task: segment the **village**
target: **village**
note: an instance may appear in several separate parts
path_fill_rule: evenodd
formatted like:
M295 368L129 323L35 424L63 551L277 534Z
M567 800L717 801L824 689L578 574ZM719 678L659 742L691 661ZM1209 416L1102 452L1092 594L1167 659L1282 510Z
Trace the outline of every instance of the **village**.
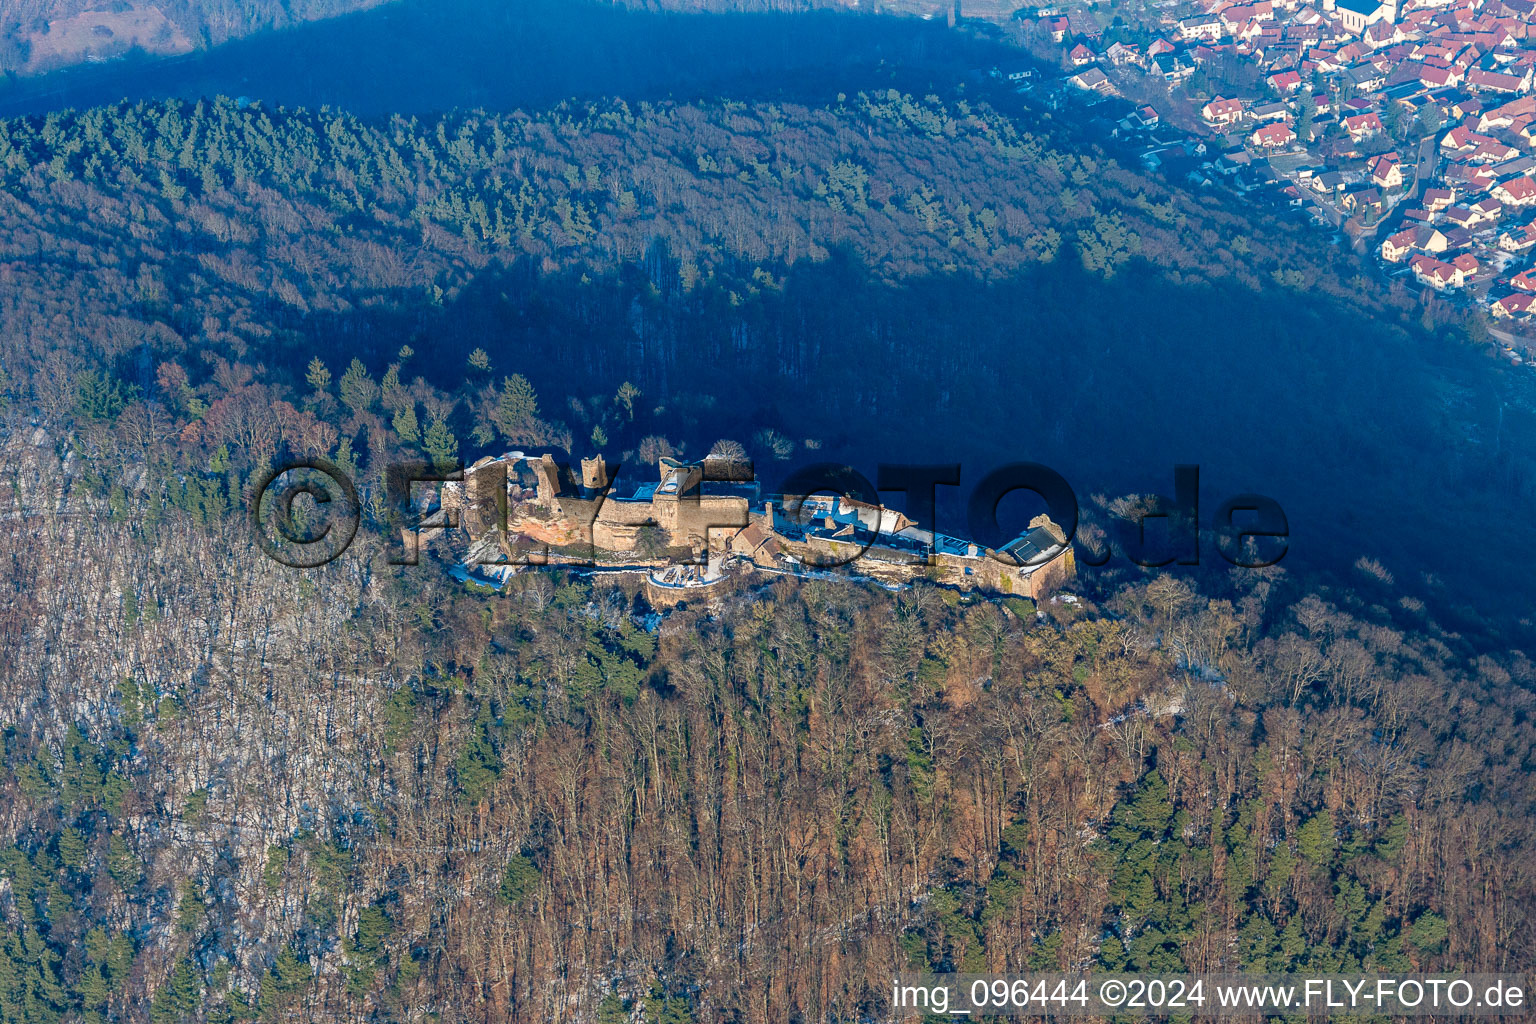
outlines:
M882 506L831 494L765 496L740 466L709 459L689 463L665 457L633 479L615 479L602 456L581 460L578 473L549 454L531 455L519 451L482 459L466 469L463 480L444 484L438 496L424 496L419 524L404 530L408 551L446 534L465 542L453 574L466 583L498 590L518 573L539 566L566 567L594 573L642 572L653 607L669 607L732 577L755 574L860 579L896 590L921 580L959 591L1041 600L1075 576L1074 548L1061 528L1044 515L1034 517L1025 531L996 550L921 527L903 514Z
M1536 9L1532 0L1369 0L1156 1L1020 9L1041 56L1049 45L1068 70L1057 82L1026 66L996 68L993 75L1053 107L1082 103L1150 169L1181 173L1193 187L1222 187L1296 211L1378 257L1384 274L1484 309L1511 362L1530 361L1533 345L1519 332L1536 311L1536 39L1529 31Z

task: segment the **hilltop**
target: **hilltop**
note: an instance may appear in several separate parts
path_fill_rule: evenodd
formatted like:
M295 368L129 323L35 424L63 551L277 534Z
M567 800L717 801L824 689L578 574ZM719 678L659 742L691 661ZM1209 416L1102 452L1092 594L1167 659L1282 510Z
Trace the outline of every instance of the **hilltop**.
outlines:
M1523 516L1536 489L1536 407L1512 373L1482 357L1466 320L1273 210L1179 187L1083 137L1071 118L992 97L903 91L873 72L863 86L818 98L570 102L551 108L369 118L245 99L113 104L0 121L0 643L0 1021L543 1021L719 1024L890 1019L890 979L914 971L1391 972L1529 971L1536 803L1529 579L1536 541ZM1083 506L1077 545L1014 504L1016 572L983 563L944 496L930 517L884 496L780 506L789 470L844 461L899 490L877 464L953 465L967 491L993 466L1027 459L1065 473ZM1200 463L1202 524L1224 497L1260 491L1286 508L1292 555L1262 569L1097 563L1112 534L1189 462ZM277 467L302 458L355 480L356 542L329 562L281 562L259 546L247 511ZM461 488L418 489L432 544L408 566L388 467L473 465ZM316 491L291 491L296 539L324 540ZM811 563L864 543L854 572L829 579ZM747 523L711 548L715 511ZM513 573L479 555L547 557Z
M763 102L568 104L549 111L379 120L215 102L123 105L0 123L0 295L10 328L0 342L12 415L74 428L108 481L126 465L205 467L221 449L229 471L250 474L268 456L247 432L247 414L266 422L254 437L355 455L374 475L397 453L498 454L502 440L616 454L701 451L721 437L737 438L768 468L806 459L968 461L967 486L991 465L1026 458L1053 464L1087 496L1167 489L1175 462L1201 461L1214 505L1245 489L1275 496L1293 516L1297 556L1326 567L1375 556L1410 580L1497 577L1519 561L1478 541L1506 524L1532 484L1528 397L1466 349L1457 321L1372 278L1367 260L1316 242L1304 226L1183 190L1111 159L1044 117L1008 116L984 104L873 90L816 107ZM493 416L506 379L520 374L542 397L537 441L504 437ZM315 390L314 355L326 380L368 381L349 403ZM1138 424L1174 395L1183 413L1149 433ZM644 397L621 407L610 398L627 383ZM1420 451L1447 453L1428 481ZM1446 532L1446 521L1479 522L1478 532ZM106 389L79 414L85 384ZM124 436L148 415L155 429ZM304 415L283 421L274 401Z

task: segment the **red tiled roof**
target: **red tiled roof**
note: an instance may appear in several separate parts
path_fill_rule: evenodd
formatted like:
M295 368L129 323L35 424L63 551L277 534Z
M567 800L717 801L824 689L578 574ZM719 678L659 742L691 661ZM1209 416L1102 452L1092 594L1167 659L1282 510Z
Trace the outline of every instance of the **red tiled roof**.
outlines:
M1521 87L1524 81L1519 77L1478 68L1474 68L1467 74L1467 86L1475 88L1483 88L1509 92L1517 92Z
M1497 300L1494 304L1500 307L1510 316L1529 313L1533 304L1536 304L1536 294L1526 293L1524 294L1512 294Z
M1296 137L1295 133L1289 125L1282 122L1265 126L1255 131L1251 137L1256 144L1269 146L1282 145L1292 140Z
M1412 258L1409 262L1417 274L1441 282L1453 281L1459 268L1455 266L1424 255L1419 255Z
M1511 200L1518 201L1536 198L1536 181L1529 176L1522 176L1502 183L1496 188L1507 194Z

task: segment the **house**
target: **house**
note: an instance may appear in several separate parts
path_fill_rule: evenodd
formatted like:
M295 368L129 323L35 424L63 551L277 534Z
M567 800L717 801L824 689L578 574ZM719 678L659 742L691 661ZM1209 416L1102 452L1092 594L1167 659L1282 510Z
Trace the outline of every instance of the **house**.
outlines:
M1415 248L1415 231L1412 227L1398 232L1384 240L1381 245L1381 257L1389 262L1402 262Z
M1505 206L1521 207L1536 203L1536 180L1527 175L1496 184L1492 190L1492 195Z
M1383 20L1390 21L1395 20L1396 14L1395 4L1378 0L1335 0L1334 11L1340 18L1343 29L1351 35L1361 36L1367 27Z
M1215 163L1215 170L1225 175L1232 176L1245 169L1250 168L1253 162L1253 156L1244 150L1234 150L1220 154Z
M1129 64L1138 64L1142 61L1138 48L1134 45L1127 44L1122 42L1114 42L1106 51L1106 56L1112 65L1121 66Z
M1262 27L1255 21L1250 20L1233 29L1231 33L1234 40L1252 45L1253 41L1263 35ZM1244 49L1240 49L1236 52L1244 53ZM1251 49L1245 52L1251 53Z
M1147 55L1154 58L1166 54L1175 52L1177 48L1173 43L1164 38L1160 38L1150 43L1147 49Z
M1382 200L1379 190L1373 187L1368 187L1348 192L1343 196L1342 204L1345 209L1363 214L1378 213L1382 210Z
M1404 181L1400 163L1394 154L1383 154L1370 163L1369 170L1371 179L1374 184L1383 189L1391 189L1401 187Z
M1439 291L1463 287L1465 283L1464 271L1453 264L1446 263L1424 255L1417 255L1410 260L1410 266L1416 279L1422 283Z
M1243 178L1248 187L1255 188L1279 184L1282 178L1269 160L1261 159L1254 159L1249 165Z
M1444 212L1443 217L1445 222L1460 228L1468 229L1480 223L1483 219L1480 214L1465 206L1451 206Z
M1150 105L1144 105L1135 109L1129 116L1134 122L1145 128L1156 127L1160 122L1160 116L1156 109Z
M1210 124L1233 124L1242 117L1243 109L1243 104L1240 99L1232 98L1224 98L1217 96L1208 102L1201 110L1201 116Z
M1373 51L1392 46L1402 41L1406 38L1401 27L1387 20L1380 20L1372 24L1368 25L1362 35L1364 41Z
M1384 132L1384 127L1378 115L1373 111L1343 118L1343 124L1351 139L1358 141Z
M1479 115L1484 108L1482 101L1475 95L1458 99L1451 105L1450 112L1453 116L1460 119L1473 118Z
M1536 96L1525 96L1481 113L1476 130L1483 132L1498 129L1513 129L1517 120L1524 119L1529 123L1529 118L1536 114Z
M1349 63L1349 59L1334 52L1318 48L1310 51L1309 56L1316 62L1316 69L1319 73L1328 74L1342 70Z
M1327 171L1312 177L1310 184L1314 190L1324 195L1341 193L1349 182L1341 171Z
M1448 208L1455 201L1455 192L1449 189L1435 188L1425 189L1422 199L1423 206L1432 213Z
M1471 232L1465 228L1452 226L1447 226L1444 230L1446 241L1446 249L1447 253L1470 247L1474 241Z
M1283 96L1294 92L1300 88L1301 82L1301 77L1296 71L1290 70L1269 75L1266 81L1270 87Z
M1419 224L1414 228L1416 245L1419 250L1427 254L1448 254L1470 242L1470 236L1460 229L1450 228L1443 231L1431 224Z
M1372 65L1367 64L1348 68L1343 72L1344 80L1352 84L1360 93L1367 94L1375 92L1383 87L1386 83L1387 75Z
M1158 73L1171 85L1176 85L1185 81L1194 74L1195 68L1191 59L1186 54L1162 54L1153 59Z
M1490 314L1496 318L1517 318L1529 316L1532 312L1532 307L1536 305L1536 294L1527 292L1523 293L1514 293L1493 301L1490 306Z
M1446 236L1436 228L1430 225L1421 225L1407 228L1386 239L1382 246L1382 257L1392 262L1401 262L1411 252L1416 250L1429 253L1439 253L1447 250L1448 242Z
M1513 94L1530 91L1532 79L1531 71L1528 67L1523 75L1515 75L1478 68L1473 68L1467 73L1466 80L1467 87L1471 89Z
M1223 26L1229 33L1236 34L1238 29L1251 22L1256 23L1255 12L1252 6L1244 4L1234 4L1218 11L1217 16L1221 19Z
M1103 93L1110 91L1111 84L1106 74L1099 67L1090 67L1070 77L1068 81L1074 86L1082 90Z
M1505 251L1517 253L1527 251L1536 245L1536 223L1529 223L1523 226L1511 228L1501 233L1496 244Z
M1467 157L1469 161L1479 163L1501 163L1512 159L1518 156L1518 150L1495 140L1490 140L1482 144Z
M1063 43L1069 28L1069 20L1065 17L1055 17L1051 18L1043 18L1039 21L1043 29L1047 32L1054 43Z
M1260 122L1280 120L1288 118L1291 113L1290 107L1282 101L1272 101L1264 103L1258 103L1251 107L1248 113L1256 122Z
M1492 172L1500 179L1507 178L1513 175L1527 173L1536 169L1536 158L1529 156L1519 156L1491 167Z
M1291 207L1304 208L1313 204L1311 199L1303 193L1297 185L1286 185L1282 191Z
M1452 88L1460 85L1464 77L1461 71L1453 67L1440 67L1427 64L1420 64L1417 69L1418 79L1424 86L1435 89Z
M1206 15L1182 19L1178 24L1178 35L1184 39L1200 39L1214 42L1219 40L1223 33L1223 26L1221 21L1218 17Z
M1359 61L1370 54L1370 48L1360 41L1351 41L1339 47L1337 53L1340 59L1348 63L1353 63Z
M1480 269L1477 259L1469 253L1458 254L1450 263L1462 272L1464 281L1470 281L1474 279Z
M1483 144L1495 141L1491 137L1479 134L1464 123L1453 128L1441 139L1440 147L1448 152L1469 153L1474 151Z
M1084 44L1078 43L1069 52L1069 58L1072 64L1079 67L1090 64L1095 60L1095 53Z
M1453 164L1444 171L1443 177L1446 182L1469 193L1480 192L1493 187L1499 176L1488 166L1477 166L1470 164Z
M1263 126L1251 134L1249 141L1254 147L1263 149L1276 148L1288 145L1295 141L1297 137L1290 124L1283 122Z
M1503 212L1503 205L1496 199L1490 196L1470 205L1470 209L1474 212L1484 221L1491 221L1497 219Z

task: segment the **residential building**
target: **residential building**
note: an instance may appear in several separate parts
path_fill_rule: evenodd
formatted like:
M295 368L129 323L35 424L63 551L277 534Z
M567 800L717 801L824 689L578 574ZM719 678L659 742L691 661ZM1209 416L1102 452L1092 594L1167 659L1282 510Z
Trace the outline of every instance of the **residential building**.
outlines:
M1462 269L1450 263L1446 263L1424 255L1419 255L1410 259L1410 266L1415 277L1422 283L1439 291L1461 288L1465 283L1465 276Z
M1369 165L1369 171L1372 182L1382 189L1393 189L1401 187L1404 181L1400 163L1395 154L1384 154L1375 158Z
M1214 124L1231 124L1240 120L1243 114L1244 105L1240 99L1228 98L1217 96L1208 102L1201 110L1201 116L1208 122Z
M1289 123L1282 123L1263 125L1249 137L1250 143L1257 148L1270 149L1289 145L1296 140L1296 134Z

